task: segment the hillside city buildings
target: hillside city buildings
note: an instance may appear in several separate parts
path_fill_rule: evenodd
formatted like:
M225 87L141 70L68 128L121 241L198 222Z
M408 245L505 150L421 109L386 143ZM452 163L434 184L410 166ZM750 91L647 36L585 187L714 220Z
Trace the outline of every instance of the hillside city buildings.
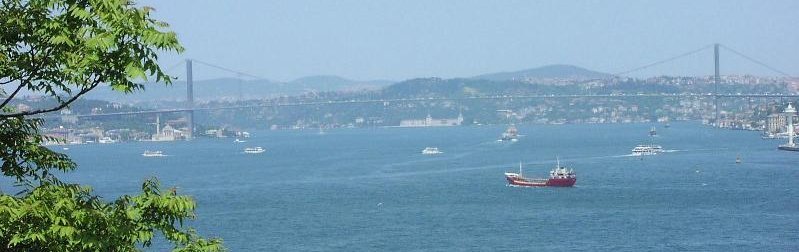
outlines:
M563 78L546 80L573 92L606 92L611 96L598 98L506 99L489 99L453 101L441 101L418 99L406 102L385 102L381 104L360 103L354 107L318 106L311 108L299 106L250 110L246 113L208 112L203 117L215 121L192 129L198 135L209 137L235 136L239 128L292 129L314 129L350 127L436 127L481 124L505 124L509 119L497 113L496 109L512 109L516 112L511 120L517 123L550 124L577 123L648 123L692 120L722 128L763 131L767 135L787 132L787 118L780 112L790 99L767 97L729 97L716 99L705 94L712 89L713 77L676 77L662 76L640 80L617 78L605 80L582 80ZM163 123L152 115L145 115L156 123L141 124L142 116L135 119L115 118L96 119L79 115L134 111L139 108L118 103L94 101L93 106L80 108L81 111L63 110L48 121L47 135L68 143L135 141L172 141L186 139L189 132L186 119L180 114L172 114ZM799 82L793 79L745 76L723 76L722 82L744 83L725 91L762 94L796 93ZM630 98L629 94L639 94L643 92L689 94L683 97ZM443 86L440 95L453 95L452 90L468 91L469 95L479 95L484 92L471 87L461 87L459 83L449 83L457 89L450 90ZM357 100L362 98L352 94L325 93L325 100ZM39 100L32 99L16 103L17 110L30 110ZM299 96L281 98L280 102L314 102L313 98ZM440 115L453 114L459 110L457 118L434 118L431 114ZM536 89L520 90L511 88L511 92L540 92ZM401 93L414 98L428 94ZM440 80L429 85L447 85L446 80ZM543 80L525 79L524 82L535 83ZM369 99L375 99L374 94L363 94ZM424 118L412 117L423 113L427 112ZM485 85L491 90L502 86ZM405 93L411 89L399 89ZM225 106L237 106L234 102ZM245 101L251 104L259 101ZM699 93L706 96L694 96Z

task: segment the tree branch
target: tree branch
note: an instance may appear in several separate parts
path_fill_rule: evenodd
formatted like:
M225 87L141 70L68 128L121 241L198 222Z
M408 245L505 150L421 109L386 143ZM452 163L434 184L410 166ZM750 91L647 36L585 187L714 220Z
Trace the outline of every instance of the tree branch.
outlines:
M17 94L23 87L30 85L33 78L39 74L42 70L41 68L45 65L50 55L51 50L46 50L44 56L43 54L42 60L37 62L39 64L32 63L32 69L34 69L32 73L27 74L26 79L19 78L20 84L13 93L8 96L3 102L0 106L0 109L4 108ZM36 55L34 47L31 50L33 59L35 59ZM10 78L9 82L15 79Z
M23 116L27 116L39 114L52 112L60 110L66 107L70 104L75 101L81 96L90 91L99 85L101 81L97 80L89 86L84 88L74 96L68 100L55 107L47 109L42 109L30 111L24 111L8 114L0 114L0 118L5 118Z
M10 94L0 105L0 109L4 108L17 94L25 85L24 83L20 83L20 84L15 90L15 91Z

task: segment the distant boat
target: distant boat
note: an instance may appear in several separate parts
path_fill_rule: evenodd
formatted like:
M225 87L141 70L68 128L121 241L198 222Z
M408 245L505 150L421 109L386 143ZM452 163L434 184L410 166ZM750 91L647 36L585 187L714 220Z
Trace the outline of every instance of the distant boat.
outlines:
M509 185L513 186L536 187L572 187L576 182L576 175L573 170L560 165L558 160L556 167L550 171L550 175L549 178L527 178L523 176L521 162L519 165L519 173L507 172L504 174Z
M142 155L142 156L147 157L163 157L167 155L164 155L162 151L152 151L146 150Z
M265 149L261 147L249 147L244 149L244 153L251 154L257 154L265 152Z
M650 144L640 144L636 146L632 149L632 156L642 156L655 155L659 153L664 152L662 146L654 144L654 140L656 135L657 135L655 127L651 127L649 134L650 136Z
M506 131L502 133L502 135L500 139L500 141L511 141L513 142L518 141L518 131L516 127L512 124L506 129Z
M764 132L761 136L762 139L788 139L790 134L789 133L789 132L772 133L770 133ZM797 135L794 135L793 137L795 141L797 137Z
M740 164L742 161L739 154L738 156L737 154L736 158L736 162L735 160L736 164Z
M795 144L791 145L784 144L786 145L782 145L778 146L779 151L780 150L791 151L799 151L799 145Z
M237 138L233 141L236 143L242 143L246 142L246 140L242 140L238 138Z
M104 144L113 143L117 142L109 137L103 137L98 139L98 143Z
M663 148L659 145L649 144L645 144L647 145L638 145L632 149L632 155L634 156L638 156L655 155L659 153L664 152Z
M441 151L436 147L425 147L427 148L423 149L421 153L425 155L434 155L444 153Z

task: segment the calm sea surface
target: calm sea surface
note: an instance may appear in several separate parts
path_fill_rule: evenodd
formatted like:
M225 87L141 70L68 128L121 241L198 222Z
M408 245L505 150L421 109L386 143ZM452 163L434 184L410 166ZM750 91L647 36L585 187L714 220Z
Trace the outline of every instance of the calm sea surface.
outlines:
M232 139L199 139L190 142L136 143L71 146L66 152L80 165L77 171L61 177L90 185L100 194L110 200L119 195L137 193L144 178L156 175L164 186L177 186L180 193L192 195L198 201L197 220L191 223L202 235L222 237L231 251L339 250L343 251L482 250L507 251L604 250L799 251L799 152L776 151L776 146L784 140L761 140L756 132L713 129L694 123L674 123L669 129L658 125L657 143L674 152L643 159L627 156L636 144L648 142L649 124L563 125L523 125L518 128L523 137L516 143L496 142L505 126L420 128L336 129L321 135L316 131L255 131L247 143L234 143ZM519 188L506 186L502 172L516 170L523 161L526 175L546 176L555 163L555 157L577 172L578 180L575 188ZM435 156L422 156L419 151L428 146L438 147L445 153ZM142 158L143 150L163 150L169 157ZM262 154L243 154L244 147L262 146L268 150ZM735 165L736 154L744 161Z

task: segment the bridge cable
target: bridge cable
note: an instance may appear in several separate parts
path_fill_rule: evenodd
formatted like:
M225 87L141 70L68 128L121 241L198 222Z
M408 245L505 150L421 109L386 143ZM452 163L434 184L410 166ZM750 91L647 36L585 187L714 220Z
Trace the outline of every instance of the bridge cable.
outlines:
M191 61L195 62L214 68L232 73L239 75L244 76L250 77L259 80L267 80L269 79L265 78L255 75L242 72L234 70L224 67L216 65L202 61L194 59Z
M692 55L702 51L714 47L713 43L708 45L704 46L694 50L689 51L685 53L668 58L637 67L627 70L616 73L612 75L617 77L623 75L634 72L638 71L654 66L669 62L674 60Z
M179 62L166 68L161 68L164 70L162 70L163 72L171 77L175 77L176 80L179 77L180 73L178 74L169 74L178 67L182 65L184 65L185 62L183 61L179 61Z
M737 51L727 46L720 44L720 48L721 47L741 57L759 65L770 70L785 76L786 77L793 77L793 76L771 66L762 62Z

